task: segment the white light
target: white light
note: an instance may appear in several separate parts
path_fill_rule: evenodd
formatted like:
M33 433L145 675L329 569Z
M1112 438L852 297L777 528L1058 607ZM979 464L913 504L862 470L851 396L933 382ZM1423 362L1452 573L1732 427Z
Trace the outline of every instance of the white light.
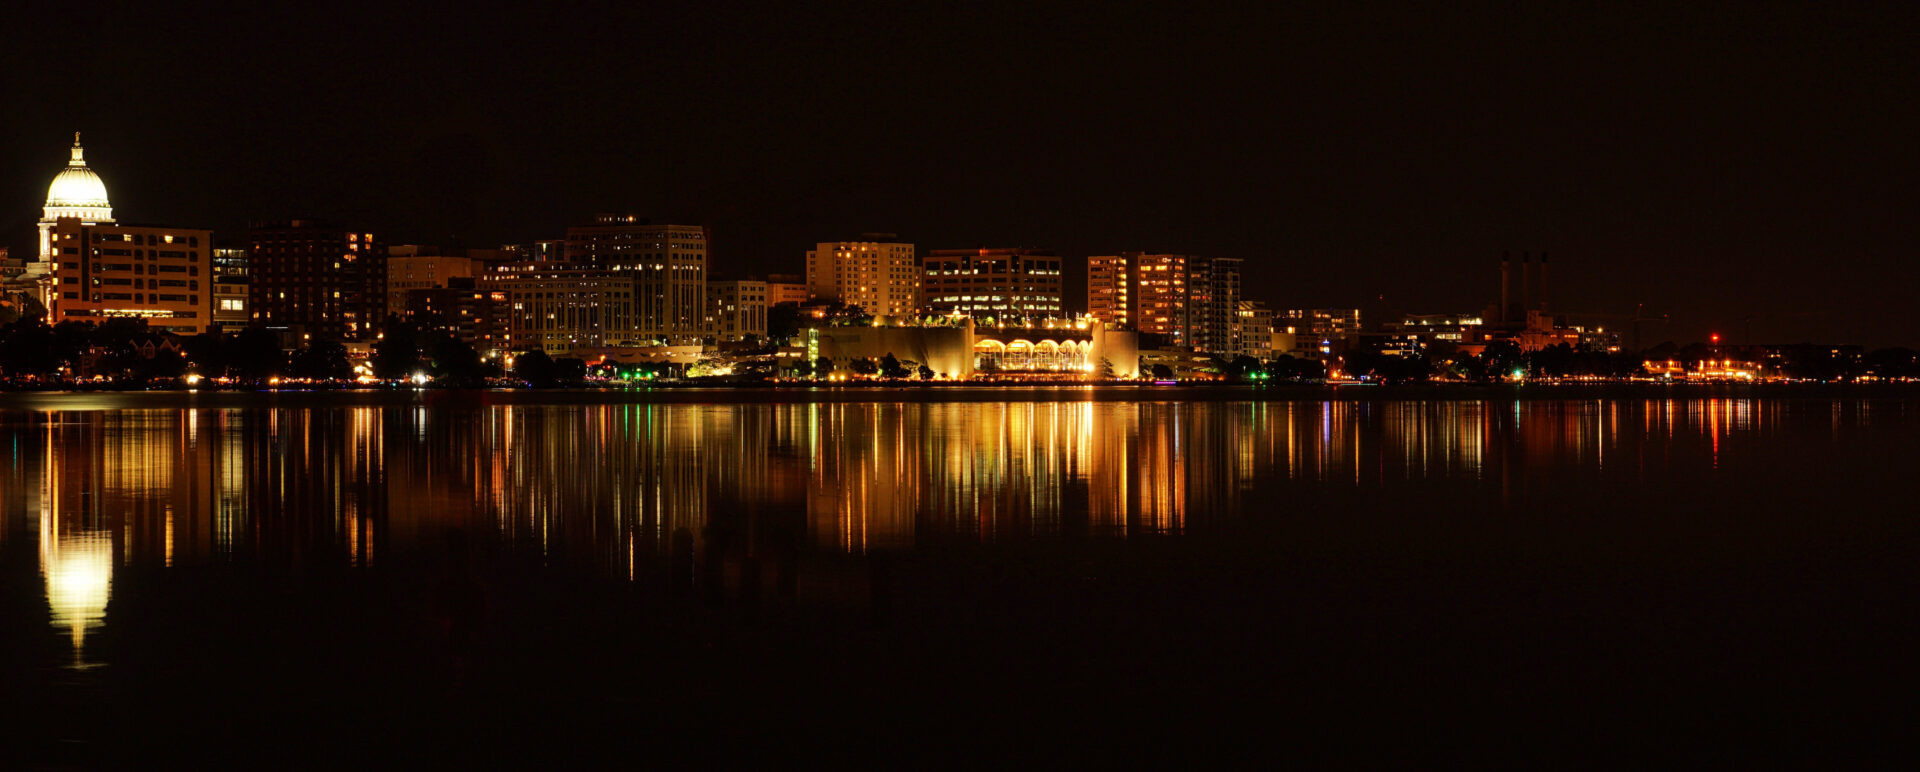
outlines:
M53 518L46 518L42 527L42 569L54 626L68 631L77 656L87 631L102 626L110 596L113 553L110 539L103 533L59 535L54 532Z

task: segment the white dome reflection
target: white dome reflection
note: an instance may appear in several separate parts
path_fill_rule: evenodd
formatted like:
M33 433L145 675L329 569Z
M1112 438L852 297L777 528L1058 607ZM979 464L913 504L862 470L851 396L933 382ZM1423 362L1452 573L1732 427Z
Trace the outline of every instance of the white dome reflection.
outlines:
M86 633L103 625L111 590L113 555L110 536L103 532L82 533L61 535L54 532L50 518L44 519L41 538L42 566L54 628L69 631L77 662L80 658Z

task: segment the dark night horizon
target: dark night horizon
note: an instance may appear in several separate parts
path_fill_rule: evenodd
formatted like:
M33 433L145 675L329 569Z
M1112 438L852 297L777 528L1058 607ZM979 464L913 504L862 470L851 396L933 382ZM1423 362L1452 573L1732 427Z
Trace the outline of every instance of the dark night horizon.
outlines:
M153 7L62 9L1 49L11 116L0 167L0 244L29 255L39 207L77 129L123 220L210 228L230 239L250 220L315 217L367 224L397 242L479 247L552 238L603 210L710 227L716 274L796 273L811 243L871 230L897 233L922 249L1020 245L1053 248L1069 256L1067 306L1084 306L1085 255L1162 250L1247 260L1246 293L1278 308L1387 305L1410 312L1476 312L1496 297L1501 253L1550 252L1557 312L1673 314L1674 324L1647 337L1689 342L1719 331L1732 342L1920 344L1913 212L1920 207L1914 13L1906 8L1713 5L1454 11L1383 5L1213 11L1186 4L1138 12L1098 6L867 9L576 6L543 14L396 6L371 12L238 6L205 13Z

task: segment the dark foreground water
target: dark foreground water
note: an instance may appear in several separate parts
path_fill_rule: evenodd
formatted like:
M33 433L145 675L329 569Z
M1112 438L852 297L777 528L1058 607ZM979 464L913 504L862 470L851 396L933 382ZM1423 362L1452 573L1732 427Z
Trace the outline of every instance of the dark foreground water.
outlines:
M16 395L0 397L0 674L8 707L0 766L403 766L553 761L884 766L1441 762L1464 758L1522 763L1860 761L1899 754L1916 720L1920 393L1743 391L1507 392L1015 391L713 392L630 396L419 393L375 395Z

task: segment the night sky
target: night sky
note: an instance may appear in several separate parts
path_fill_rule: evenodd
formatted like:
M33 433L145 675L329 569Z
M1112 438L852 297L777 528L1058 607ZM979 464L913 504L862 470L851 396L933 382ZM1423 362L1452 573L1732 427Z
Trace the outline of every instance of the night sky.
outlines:
M1540 10L1507 3L1472 9L1343 3L1213 9L1186 2L1138 8L1117 4L908 7L516 4L499 13L460 3L335 12L262 2L206 11L48 3L40 18L15 17L1 52L0 236L18 253L28 253L46 189L77 129L122 221L209 227L231 238L248 220L307 216L367 223L398 243L486 246L554 237L600 210L710 226L718 274L796 273L810 243L866 231L895 231L924 249L1000 245L1048 246L1069 255L1068 307L1084 307L1082 257L1131 249L1246 258L1248 295L1280 307L1353 305L1420 312L1477 311L1496 297L1501 252L1550 251L1556 310L1628 315L1640 303L1675 320L1643 341L1704 339L1920 345L1915 213L1920 211L1920 76L1915 12L1897 6L1652 3Z

